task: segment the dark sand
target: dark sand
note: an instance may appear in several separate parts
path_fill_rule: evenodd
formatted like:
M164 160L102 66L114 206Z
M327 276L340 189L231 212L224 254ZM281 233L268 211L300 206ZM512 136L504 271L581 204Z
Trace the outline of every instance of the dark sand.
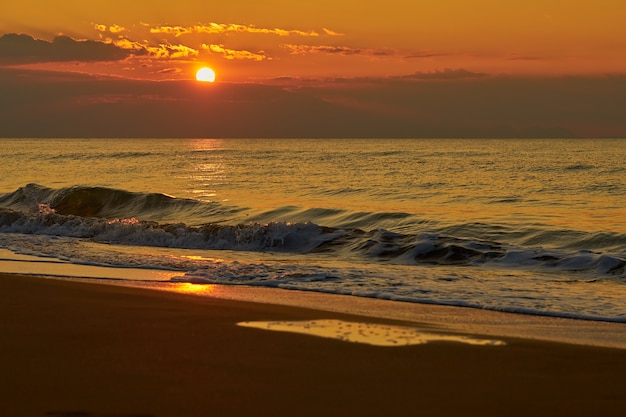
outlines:
M235 323L254 320L302 320L332 318L370 322L374 319L292 307L236 301L142 289L0 274L0 416L144 417L179 416L486 416L623 416L626 409L626 350L583 346L519 339L506 339L507 346L475 346L444 342L405 347L379 347L310 336L240 327Z

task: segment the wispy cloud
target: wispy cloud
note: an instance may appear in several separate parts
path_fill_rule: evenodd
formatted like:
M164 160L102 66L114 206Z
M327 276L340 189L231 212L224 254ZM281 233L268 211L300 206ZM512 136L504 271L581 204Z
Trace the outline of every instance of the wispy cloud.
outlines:
M125 31L128 30L124 27L116 24L108 26L103 24L94 24L94 27L97 31L102 32L108 32L113 34L117 34Z
M232 48L224 43L202 43L200 51L190 46L188 42L174 44L169 41L184 35L221 35L252 34L275 35L279 37L299 36L304 37L323 37L343 36L343 34L323 27L322 31L259 27L252 25L215 23L199 24L190 26L170 25L157 25L141 22L139 26L139 33L148 33L152 35L163 35L163 41L157 44L149 40L136 41L136 35L131 37L128 29L120 25L92 24L103 43L113 45L121 49L154 57L160 59L176 59L197 57L202 49L208 53L218 55L227 60L267 61L273 59L263 51L254 51ZM336 51L347 55L351 53L348 47L340 51Z
M215 23L198 24L190 26L172 25L154 25L149 23L141 22L131 30L121 25L96 23L92 24L102 43L109 44L126 51L132 55L141 55L161 59L177 59L198 57L201 51L211 54L220 56L224 59L229 60L268 61L273 59L263 50L253 51L240 48L234 48L224 41L222 37L218 37L219 43L204 42L198 49L187 40L192 39L196 42L198 38L190 38L180 42L174 40L187 35L228 35L249 34L272 35L279 37L330 37L343 36L343 34L328 28L323 28L319 31L308 30L260 27L254 25ZM345 47L282 45L293 54L309 54L320 53L350 55L387 55L390 51L380 50L368 50ZM161 35L160 43L156 39L155 35Z
M202 49L212 53L221 55L224 58L230 60L252 60L254 61L271 60L268 56L263 53L263 51L256 53L245 50L238 50L226 48L221 44L212 44L208 45L206 44L202 44Z
M411 53L404 58L411 59L418 59L445 56L449 54L438 52L430 50L422 50L420 51L416 51Z
M438 70L426 72L416 72L412 74L399 77L398 78L408 79L427 80L445 80L462 79L481 78L486 77L490 74L469 71L462 68L460 69L451 69L447 68L443 70Z
M306 31L294 29L269 28L257 27L252 25L212 23L189 26L154 26L149 28L150 34L165 34L177 36L192 34L211 34L242 33L269 34L281 36L296 36L315 37L320 36L319 32L312 30ZM327 36L338 36L340 34L329 29L323 28L322 33Z
M323 28L322 31L323 31L325 35L332 36L342 36L345 34L337 32L336 32L327 28Z
M386 49L379 49L357 48L342 46L320 45L306 45L284 44L279 45L287 50L288 48L290 54L299 55L322 54L356 55L379 56L388 56L396 54L394 50Z
M181 44L177 45L163 44L158 45L160 46L152 47L146 47L147 51L152 55L158 58L162 58L177 59L193 57L198 56L199 51Z
M74 61L85 62L108 61L116 61L124 59L132 54L129 50L110 43L90 40L76 40L67 36L57 36L52 41L40 40L24 34L5 34L0 37L0 63L7 64L26 64L50 62L67 62Z
M125 38L115 39L107 38L105 42L112 44L119 48L132 51L134 55L145 55L160 59L180 59L197 57L200 51L182 44L167 44L163 43L156 45L151 45L144 43L135 42Z
M135 51L148 52L147 50L148 46L147 45L124 38L119 39L115 40L109 38L105 40L105 42L114 44L116 46L123 49Z
M157 71L158 74L178 74L182 72L183 71L179 68L164 68Z

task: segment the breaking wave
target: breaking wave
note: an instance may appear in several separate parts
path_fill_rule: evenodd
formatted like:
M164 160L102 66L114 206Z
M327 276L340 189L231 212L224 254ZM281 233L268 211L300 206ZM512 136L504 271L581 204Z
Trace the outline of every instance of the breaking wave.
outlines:
M190 199L179 199L162 194L133 192L102 187L73 187L54 189L30 184L0 198L0 233L9 233L73 237L104 243L171 248L283 252L305 254L312 253L347 259L358 259L372 262L407 265L484 266L510 269L587 272L607 277L623 279L626 275L626 255L620 249L626 248L626 236L618 233L577 236L578 241L617 248L617 251L603 251L593 247L579 247L575 250L556 247L550 242L563 239L563 232L538 231L515 232L515 242L506 240L507 234L493 232L499 227L484 225L465 225L463 236L447 233L450 229L399 232L375 226L379 223L387 225L393 218L404 225L410 215L403 213L342 213L343 223L329 226L316 224L330 215L326 209L309 209L299 213L309 215L310 220L290 222L285 221L255 222L229 224L229 219L246 209ZM488 235L502 237L498 240L467 236L472 227L476 229L490 229ZM536 246L520 245L520 241L544 243Z

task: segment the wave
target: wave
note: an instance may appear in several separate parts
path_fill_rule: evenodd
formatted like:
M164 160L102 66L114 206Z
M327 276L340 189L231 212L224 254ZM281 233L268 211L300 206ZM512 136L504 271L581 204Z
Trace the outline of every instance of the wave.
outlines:
M145 220L166 221L182 218L203 223L210 221L222 221L244 209L225 206L212 202L202 202L197 200L177 198L159 193L144 193L100 187L77 186L58 189L54 189L34 184L29 184L12 192L0 197L0 207L26 212L49 210L61 215L84 217L95 217L108 219L137 217Z
M338 210L286 208L269 212L265 216L298 214L298 218L307 218L311 221L277 221L228 224L227 219L245 209L187 199L179 199L162 194L132 192L101 187L73 187L54 189L31 184L0 197L0 233L13 233L58 236L87 239L96 242L126 245L192 249L218 249L248 251L266 251L326 255L347 259L355 258L378 263L409 265L483 266L500 268L551 271L580 271L621 279L626 277L626 257L624 253L593 250L586 246L551 249L549 243L563 237L563 233L544 231L527 232L524 238L516 237L516 241L526 241L524 245L513 244L500 227L481 224L420 232L413 229L401 233L384 228L365 229L357 226L365 224L387 224L394 220L400 231L411 215L406 213L348 213ZM576 238L579 243L609 244L615 247L626 247L626 235L601 233L594 235L585 234ZM500 236L500 240L467 236L467 230L487 229L486 235ZM340 227L319 225L319 221L333 216L343 218ZM181 221L167 222L182 218L203 220L196 225ZM577 236L573 231L566 236Z

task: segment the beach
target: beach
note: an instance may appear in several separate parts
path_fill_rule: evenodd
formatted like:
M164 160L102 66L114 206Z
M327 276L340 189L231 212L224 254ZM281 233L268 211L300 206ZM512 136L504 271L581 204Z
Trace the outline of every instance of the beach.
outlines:
M11 174L0 177L0 263L0 271L39 274L33 267L48 269L41 274L63 275L68 264L80 266L86 277L100 276L89 271L98 266L125 272L124 280L143 280L147 270L164 271L160 280L233 286L237 285L317 292L427 304L450 305L534 315L626 323L626 228L624 208L625 140L385 139L60 139L1 139L0 164Z
M1 306L1 367L3 372L1 416L88 416L109 417L238 415L324 415L525 416L618 416L626 409L623 378L626 371L626 350L552 342L526 338L497 337L502 345L474 345L463 343L437 342L408 346L384 347L292 333L270 331L236 325L248 321L342 320L419 327L437 333L437 324L412 323L306 308L137 288L6 274L0 275Z
M383 6L373 2L204 2L81 2L63 0L52 2L13 2L0 16L0 417L176 417L223 416L626 417L626 60L624 56L626 2L502 2L392 2Z

